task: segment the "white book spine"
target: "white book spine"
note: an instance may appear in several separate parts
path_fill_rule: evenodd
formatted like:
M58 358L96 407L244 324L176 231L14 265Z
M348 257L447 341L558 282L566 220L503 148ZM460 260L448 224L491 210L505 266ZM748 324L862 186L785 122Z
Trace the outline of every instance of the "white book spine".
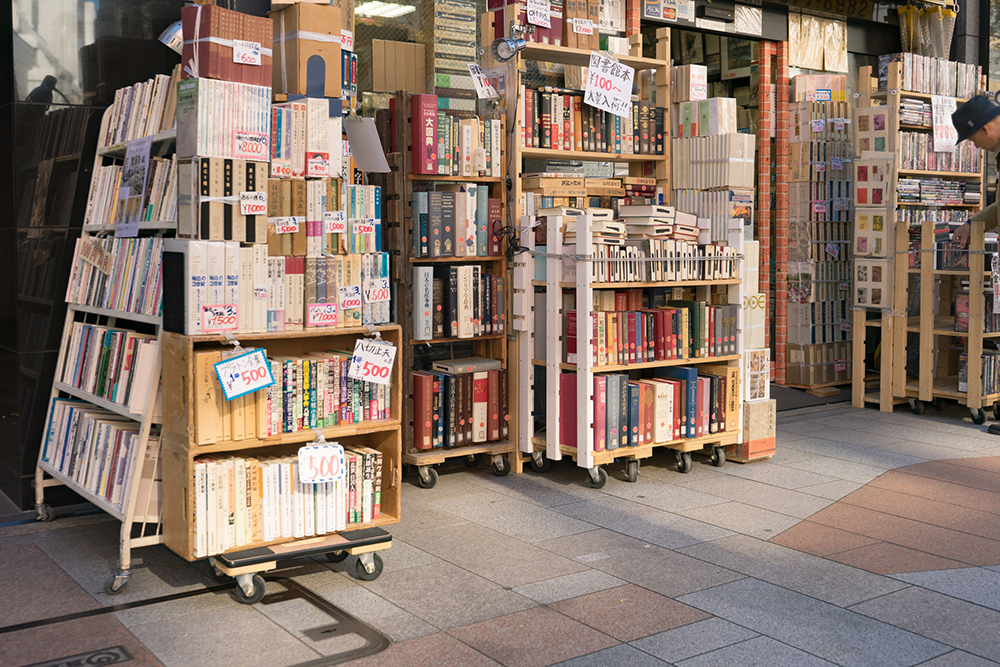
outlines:
M206 465L207 500L206 507L207 546L208 554L215 554L220 552L218 540L218 529L217 476L216 472L217 464L215 461L209 461Z
M207 497L206 463L197 461L194 466L194 482L196 487L194 496L195 504L194 516L195 522L195 532L194 555L197 559L208 556L208 533L206 524L207 518L207 511L206 507Z
M246 542L246 527L247 523L246 506L247 501L246 486L246 468L244 459L240 458L236 458L233 463L234 469L234 490L235 512L235 546L243 546Z

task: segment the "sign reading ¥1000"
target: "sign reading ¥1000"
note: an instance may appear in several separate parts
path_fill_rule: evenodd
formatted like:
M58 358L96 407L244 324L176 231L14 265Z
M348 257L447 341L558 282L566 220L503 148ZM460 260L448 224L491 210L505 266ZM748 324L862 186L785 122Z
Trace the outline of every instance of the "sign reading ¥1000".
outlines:
M596 107L623 118L631 117L631 99L634 77L634 69L612 58L592 51L588 71L588 77L585 90L585 101L588 105Z
M226 400L230 401L234 399L272 385L274 381L264 351L258 348L213 364L215 369Z

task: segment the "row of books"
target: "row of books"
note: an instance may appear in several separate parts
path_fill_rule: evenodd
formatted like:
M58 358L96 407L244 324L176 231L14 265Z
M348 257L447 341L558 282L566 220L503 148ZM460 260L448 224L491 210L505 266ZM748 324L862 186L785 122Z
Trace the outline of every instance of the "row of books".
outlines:
M235 547L290 538L300 538L340 531L379 519L381 515L381 495L383 472L383 455L379 450L363 447L344 447L345 478L337 482L301 483L298 456L278 457L244 457L228 455L203 456L194 460L191 484L191 515L194 534L194 556L200 558L220 553Z
M173 221L177 219L177 206L176 189L177 167L176 160L172 158L151 157L148 167L148 172L142 199L142 212L138 217L138 221ZM124 172L120 164L99 167L91 182L90 193L84 221L84 225L106 225L111 229L124 215L124 204L119 198L119 188L123 185L121 181Z
M490 198L488 186L469 184L440 185L438 190L427 192L414 192L412 201L414 226L413 235L413 257L442 257L499 256L501 252L500 230L504 225L502 215L502 204L500 198Z
M737 430L738 423L740 371L738 367L718 366L657 368L656 377L632 381L628 375L611 374L594 376L593 448L595 452L649 444L660 444ZM560 375L560 445L577 447L576 391L577 379L576 374L564 373Z
M948 180L916 179L900 178L897 182L897 195L899 204L916 203L941 206L946 205L977 204L980 200L980 194L978 184L968 184L962 181Z
M438 96L430 94L418 94L412 96L413 170L415 174L473 177L500 177L503 172L502 153L503 138L500 120L452 116L438 106Z
M787 334L789 343L806 345L850 340L849 326L845 328L844 324L850 322L851 301L845 298L808 303L797 303L791 302L787 304L787 319L788 325ZM879 303L870 303L866 301L863 305L883 305ZM891 296L887 288L883 297ZM858 269L857 261L852 267ZM860 277L869 277L869 272ZM790 267L790 274L796 270Z
M76 238L74 256L65 299L67 303L78 304L143 315L158 316L161 312L162 279L161 271L163 239L155 237L137 238L91 237Z
M677 211L684 211L697 216L701 243L712 243L727 242L735 220L741 221L743 230L753 227L754 211L754 189L720 189L708 190L686 189L673 189L673 201Z
M714 97L698 101L686 101L674 105L671 116L672 126L671 136L675 138L690 138L694 137L737 133L737 106L736 99L725 97Z
M505 333L506 293L505 289L506 281L505 276L485 274L482 267L477 265L438 268L419 266L413 268L414 311L413 338L417 340L430 340L444 338L471 338L484 335L497 335Z
M994 298L992 288L983 293L983 308L982 312L983 322L983 333L991 333L1000 332L1000 313L995 313L993 309ZM955 331L969 332L969 303L970 297L967 290L956 294L954 302L955 324Z
M522 146L569 151L583 151L619 154L664 155L664 125L665 109L644 100L632 100L632 115L623 118L585 104L583 94L579 91L557 88L522 89Z
M300 101L272 104L270 108L270 148L271 176L279 178L324 177L339 177L343 170L342 100L307 97Z
M900 62L902 66L902 79L901 84L904 91L925 93L963 98L971 98L980 91L981 66L935 58L909 53L898 53L879 56L879 90L886 90L888 86L888 65L892 62Z
M671 139L671 157L673 180L672 186L678 189L689 188L703 190L719 188L754 189L756 174L755 166L756 137L748 134L721 134L712 136Z
M133 484L139 483L135 507L137 516L158 516L161 505L162 488L160 471L161 465L159 436L152 435L148 438L145 457L138 476L132 475L139 443L140 424L123 418L113 413L76 399L53 398L40 459L49 464L58 472L82 485L115 508L124 509Z
M990 396L1000 394L1000 350L984 350L981 359L981 366L982 396ZM959 355L958 378L958 392L968 392L968 354L963 352Z
M660 205L663 198L662 191L659 187L655 193L636 193L650 196L626 196L622 197L606 196L554 196L522 191L521 196L522 201L527 208L522 209L540 211L556 209L601 209L613 211L614 218L622 206L653 206Z
M116 91L111 114L102 125L99 136L100 140L100 148L139 138L154 135L173 128L177 101L177 84L180 78L180 65L176 65L171 76L157 75L153 78Z
M930 134L922 132L899 132L899 169L906 169L955 172L978 174L982 167L981 150L969 142L961 142L950 152L934 152L934 137Z
M71 322L66 344L61 351L55 377L61 382L95 396L126 407L130 413L137 414L145 411L150 382L158 351L158 343L155 336L122 329L79 322Z
M855 150L851 142L828 140L813 140L790 143L789 148L789 183L802 182L806 181L821 182L831 180L852 179L850 166Z
M650 239L646 240L627 241L621 246L598 243L593 245L592 280L597 283L686 281L691 280L726 280L739 277L739 254L734 247L714 244L699 245L695 242L670 239Z
M185 67L185 77L203 77L263 86L271 86L273 65L272 48L275 38L283 40L283 36L275 34L271 18L254 16L212 5L184 7L181 12L183 46L181 60ZM255 64L241 62L234 53L234 40L259 44L259 58Z
M922 225L925 221L937 223L960 224L965 223L969 218L969 213L963 211L944 209L922 208L901 208L896 211L896 218L898 222L905 223L911 226Z
M899 103L899 121L901 125L915 125L929 127L933 125L932 105L928 102L917 99L906 97L902 97Z
M176 118L177 132L176 153L179 158L195 157L240 158L252 160L261 160L270 154L271 108L271 87L259 86L205 78L194 78L179 81L177 91Z
M382 250L382 192L380 186L345 184L333 179L269 179L268 184L268 245L270 255L288 255L317 257L327 254L345 254L378 252Z
M851 142L852 103L844 101L800 101L789 103L789 141L793 143L817 140L829 140L839 142Z
M459 447L479 443L502 441L508 437L508 376L498 360L479 358L465 358L434 362L430 371L417 371L413 372L414 447L419 450Z

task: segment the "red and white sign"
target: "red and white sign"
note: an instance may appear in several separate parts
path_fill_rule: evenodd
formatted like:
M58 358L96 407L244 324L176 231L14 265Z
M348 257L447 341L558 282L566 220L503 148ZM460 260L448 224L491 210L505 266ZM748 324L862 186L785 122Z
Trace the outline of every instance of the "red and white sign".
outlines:
M312 177L330 177L330 161L328 152L320 152L312 151L306 153L307 161L306 175Z
M840 359L835 361L835 372L841 372L846 371L846 360Z
M271 177L292 177L292 169L290 161L281 161L276 159L271 161Z
M588 19L583 19L577 18L573 20L573 29L575 34L594 35L594 26L592 21Z
M812 201L812 209L814 213L827 213L827 203L824 199L823 201Z
M350 367L348 373L349 377L359 380L369 381L379 384L390 385L392 370L396 353L396 347L388 342L366 339L357 339Z
M342 310L362 307L362 293L359 285L352 285L339 288L340 296L340 306Z
M282 234L297 233L299 230L300 224L304 221L302 216L292 216L290 217L283 217L273 218L275 226L275 233Z
M840 326L841 331L846 332L850 332L851 330L851 325L849 321L843 320Z
M299 481L304 484L312 484L339 481L343 479L345 471L343 447L338 444L326 444L324 445L310 445L301 447L298 452L299 470Z
M227 401L275 384L263 349L255 349L213 364Z
M335 326L337 323L337 307L335 303L323 303L319 304L307 304L307 325L314 326Z
M258 285L254 287L254 298L260 300L267 299L269 295L269 290L268 286L264 285Z
M810 121L811 128L812 132L823 132L825 129L826 121L823 119L815 119Z
M324 211L324 233L328 234L339 233L346 233L346 227L343 211Z
M261 54L261 43L242 40L233 40L233 62L246 65L254 65L258 66L262 65Z
M390 301L391 295L388 278L379 278L366 281L364 292L364 302L369 304L374 303Z
M839 259L840 250L839 245L832 242L827 242L825 249L826 253L835 259Z
M544 28L551 28L550 4L549 0L527 0L527 18L529 23Z
M269 136L265 133L261 133L234 131L233 140L233 158L252 160L255 161L267 161L269 157Z
M371 218L365 219L353 219L353 229L355 234L375 233L375 220Z
M341 30L341 48L349 51L353 51L354 41L353 32L344 30Z
M207 333L234 331L238 329L238 306L234 304L227 304L225 305L209 305L203 306L202 319L202 332Z
M242 215L266 215L268 203L267 200L267 192L240 192L240 207Z

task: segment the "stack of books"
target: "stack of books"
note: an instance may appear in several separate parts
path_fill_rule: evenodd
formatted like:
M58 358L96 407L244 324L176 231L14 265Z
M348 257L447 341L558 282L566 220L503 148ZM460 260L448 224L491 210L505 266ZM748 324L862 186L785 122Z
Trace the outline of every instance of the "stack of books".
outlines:
M105 147L147 136L151 136L173 128L177 103L177 85L181 77L181 65L176 65L171 76L157 75L153 78L116 91L112 112L107 123L102 125L99 136L99 147Z
M951 61L908 53L898 53L879 56L879 90L888 90L888 65L892 62L902 62L902 87L904 91L925 93L963 98L971 98L980 91L980 81L982 74L982 67L977 65Z
M66 302L150 316L161 315L161 270L163 238L140 238L86 237L77 239L71 271L66 293Z
M505 321L506 303L505 276L487 274L479 264L436 268L418 265L413 270L414 309L413 320L414 324L413 339L418 340L429 340L445 338L474 338L478 336L504 334L506 330Z
M993 396L1000 393L1000 350L985 350L981 357L981 372L982 388L981 395L986 396ZM963 352L959 355L958 378L958 392L968 392L968 354Z
M468 114L454 115L446 109L439 107L440 97L429 94L418 94L411 97L412 114L411 123L414 133L412 146L413 160L413 173L427 175L446 175L468 177L500 177L503 170L501 123L498 119L480 118Z
M899 168L904 169L955 172L975 174L982 170L981 150L968 142L959 143L952 152L934 152L933 135L920 132L900 132L898 153L900 157Z
M474 357L433 362L430 372L418 371L413 373L414 445L416 449L450 448L480 443L502 441L508 438L508 372L501 368L498 360Z

